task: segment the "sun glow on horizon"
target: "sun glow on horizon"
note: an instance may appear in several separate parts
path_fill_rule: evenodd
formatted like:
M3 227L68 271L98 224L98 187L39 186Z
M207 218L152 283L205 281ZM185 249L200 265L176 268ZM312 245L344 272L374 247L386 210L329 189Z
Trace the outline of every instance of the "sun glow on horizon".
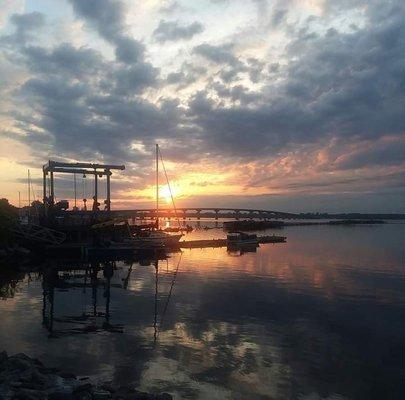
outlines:
M162 199L162 197L167 204L171 204L172 202L172 195L174 200L178 197L180 197L180 193L181 193L178 187L179 186L173 185L171 184L169 188L169 185L160 186L159 189L159 198Z

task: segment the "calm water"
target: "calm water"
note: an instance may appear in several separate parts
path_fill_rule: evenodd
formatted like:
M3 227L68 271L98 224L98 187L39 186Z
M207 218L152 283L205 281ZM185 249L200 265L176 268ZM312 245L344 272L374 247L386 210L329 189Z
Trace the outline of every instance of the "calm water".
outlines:
M49 364L93 379L136 384L146 391L163 390L172 393L176 398L211 399L405 399L405 224L388 224L379 226L337 227L322 226L286 228L283 232L288 238L288 244L263 245L254 253L228 253L226 249L189 250L172 255L168 260L144 260L132 263L101 264L99 271L61 262L49 262L44 265L45 274L33 273L25 276L2 278L0 292L0 349L6 349L9 353L24 352ZM221 230L195 231L189 237L219 237ZM51 273L56 264L66 272Z

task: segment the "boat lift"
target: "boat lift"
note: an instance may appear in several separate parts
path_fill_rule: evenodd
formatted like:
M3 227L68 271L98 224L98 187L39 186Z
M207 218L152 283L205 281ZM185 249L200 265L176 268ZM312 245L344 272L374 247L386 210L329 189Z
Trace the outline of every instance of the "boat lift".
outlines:
M83 178L87 175L94 175L94 193L92 211L99 211L98 194L98 178L100 177L106 176L107 193L105 202L105 210L110 212L111 206L111 192L110 181L112 173L111 170L125 170L125 165L94 164L92 163L72 163L60 162L49 160L48 163L43 166L43 201L45 209L45 215L47 215L49 208L53 208L55 204L54 175L56 173L83 174ZM47 197L47 177L49 175L49 194ZM84 203L88 200L83 198Z

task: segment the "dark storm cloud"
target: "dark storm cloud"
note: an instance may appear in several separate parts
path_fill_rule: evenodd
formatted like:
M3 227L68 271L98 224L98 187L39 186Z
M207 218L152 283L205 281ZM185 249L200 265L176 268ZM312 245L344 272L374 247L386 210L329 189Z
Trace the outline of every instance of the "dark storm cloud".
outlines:
M143 56L144 48L143 44L135 40L128 36L125 21L125 9L123 3L117 0L70 0L73 6L75 13L80 17L85 19L91 26L95 28L99 35L116 47L115 51L117 59L125 63L134 63L141 60Z
M168 41L187 40L200 33L204 30L203 25L198 22L194 22L190 24L186 25L182 25L175 21L167 21L161 20L158 26L154 31L153 35L157 41L162 43Z
M234 102L238 101L244 105L255 102L260 99L260 93L256 93L251 91L247 88L241 85L237 85L230 88L229 87L218 82L214 82L211 87L211 89L215 90L218 96L223 99L227 98L232 100Z
M158 106L138 97L146 89L156 84L159 74L159 70L143 60L143 45L127 35L124 20L124 9L120 1L86 1L72 0L75 12L99 33L105 39L114 45L118 63L104 59L100 53L89 48L77 48L66 42L52 48L36 46L23 46L15 50L15 54L21 56L30 74L30 78L16 91L16 98L28 107L14 112L17 127L26 134L19 138L30 146L34 154L45 152L62 154L66 157L96 159L131 161L141 163L145 155L131 148L131 143L137 141L146 144L155 141L157 137L182 135L180 128L175 132L181 112L176 101L160 98ZM34 17L13 17L20 31L28 32L39 26Z
M240 73L247 73L252 83L258 83L260 79L265 79L262 73L266 63L256 58L251 57L246 60L243 60L234 54L234 45L230 43L216 46L205 43L194 47L193 52L200 56L221 67L219 74L222 81L227 84L230 84L240 79Z
M231 107L218 106L207 98L207 92L200 92L194 98L190 104L189 116L202 131L207 146L210 152L242 157L254 158L258 156L274 154L285 146L288 142L293 140L297 143L306 142L315 136L316 116L307 114L303 109L294 104L280 98L277 102L260 107L239 105L235 105Z
M237 65L240 63L236 56L232 53L233 44L227 44L216 46L205 43L203 44L199 45L194 48L194 53L195 53L207 59L212 62L219 64L227 64L233 66Z
M137 149L131 149L131 143L135 141L149 143L163 136L181 136L181 130L176 130L181 112L177 102L161 98L158 106L136 96L156 82L158 70L148 63L137 63L129 66L105 60L99 52L86 48L76 48L69 44L62 44L51 49L28 46L20 51L32 76L16 93L17 98L30 107L14 112L14 117L21 131L27 134L20 138L31 147L34 153L48 152L74 158L91 159L119 160L142 163L146 154L138 154Z
M102 57L98 52L88 48L76 48L66 42L50 50L45 48L29 46L22 50L25 55L27 62L32 71L45 74L66 74L71 77L79 78L88 75L94 74L104 67Z
M118 36L114 42L116 46L115 54L118 60L128 64L131 64L141 60L143 56L144 50L144 46L139 42L135 40L128 37L122 36Z
M41 119L36 123L37 127L51 135L54 149L63 154L73 154L77 157L84 155L92 154L92 158L106 157L111 160L130 160L135 156L130 146L132 141L137 140L146 141L153 140L162 135L173 135L179 115L179 111L176 103L162 102L159 107L144 100L136 100L114 95L100 95L96 89L90 85L83 83L74 83L55 78L51 80L30 79L24 86L22 92L26 99L35 105L35 109L42 115ZM33 134L27 136L25 140L32 146L41 145L37 140L39 135Z
M172 72L174 73L170 73L167 77L166 80L168 84L177 84L182 82L185 81L186 77L186 75L182 72Z
M166 80L167 85L176 85L177 89L181 89L185 88L194 83L200 78L204 77L207 73L207 69L204 67L186 62L184 62L181 67L179 71L173 72L167 75Z
M351 33L341 33L331 29L324 34L311 35L301 30L287 48L292 62L282 71L275 71L282 79L278 85L271 83L261 91L260 96L255 104L226 106L212 100L208 91L203 91L196 95L190 103L189 116L200 130L210 151L237 156L255 157L266 154L274 154L288 146L317 141L329 137L376 139L388 133L402 135L405 129L405 119L402 105L405 99L405 26L403 19L405 14L403 6L391 6L391 13L385 11L385 17L376 24L366 24L365 28ZM237 65L241 62L232 52L232 48L228 46L213 46L206 44L196 47L195 52L216 63L227 65ZM389 149L383 157L389 159Z
M103 38L109 41L113 41L125 32L124 20L125 16L123 3L118 0L70 0L77 15L83 18L91 24Z
M380 141L373 147L360 148L357 152L350 153L337 163L337 166L342 169L350 169L380 165L397 165L405 163L405 137L404 140L392 140L384 142Z
M23 42L26 38L27 34L45 25L45 17L42 13L36 12L31 13L21 14L15 14L11 16L11 22L15 25L16 29L16 36L20 38Z
M30 40L33 33L44 27L46 19L44 14L37 12L30 12L32 13L18 14L14 14L10 17L10 21L14 26L15 29L13 34L7 35L1 37L1 44L9 46L18 46L23 45Z
M136 64L133 66L126 68L118 69L115 73L115 79L116 85L115 92L122 95L139 93L144 89L148 87L153 86L156 82L158 75L158 69L154 68L150 63L143 63L141 64Z

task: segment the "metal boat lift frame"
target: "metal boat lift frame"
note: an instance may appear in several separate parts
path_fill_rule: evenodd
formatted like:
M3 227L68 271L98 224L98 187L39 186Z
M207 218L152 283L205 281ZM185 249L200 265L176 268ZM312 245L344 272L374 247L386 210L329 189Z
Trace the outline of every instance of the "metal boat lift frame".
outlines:
M106 211L110 211L111 207L111 184L110 182L112 173L111 170L125 170L125 165L94 164L92 163L72 163L60 162L49 160L48 163L43 166L43 199L46 215L49 207L53 207L55 203L54 182L54 173L66 173L75 174L94 175L94 184L93 211L98 211L98 177L107 176L107 197L105 202L106 206ZM50 195L47 197L47 179L48 173L50 176Z

